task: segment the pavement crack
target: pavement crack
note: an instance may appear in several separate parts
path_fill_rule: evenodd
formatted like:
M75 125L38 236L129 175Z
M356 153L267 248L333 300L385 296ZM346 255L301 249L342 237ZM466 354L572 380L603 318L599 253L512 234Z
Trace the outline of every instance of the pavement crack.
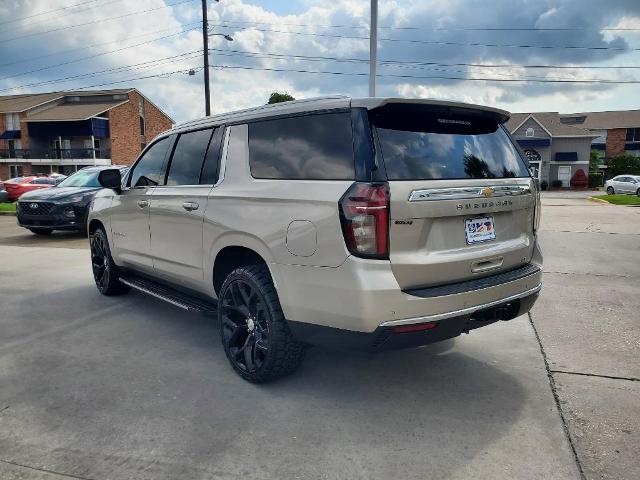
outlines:
M8 405L2 408L0 408L0 413L4 412L5 410L9 409L10 406Z
M0 459L1 464L2 463L41 472L79 480L95 480L88 477L65 473L43 468L36 467L8 460Z
M533 330L540 349L552 393L561 422L567 439L569 444L581 478L583 480L587 479L569 430L567 422L562 409L559 397L557 392L554 378L550 369L548 360L538 332L534 323L530 311L527 315Z
M578 372L559 370L550 370L551 373L559 373L573 375L585 376L590 377L603 378L616 380L635 381L637 382L640 381L640 378L632 377L627 377L607 375L586 373L582 372Z

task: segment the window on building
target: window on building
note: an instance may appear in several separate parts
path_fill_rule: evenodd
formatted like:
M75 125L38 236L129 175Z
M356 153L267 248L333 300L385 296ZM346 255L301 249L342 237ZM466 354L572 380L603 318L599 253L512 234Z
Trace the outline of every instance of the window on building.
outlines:
M139 118L140 130L140 134L141 136L145 135L145 122L144 117L140 116Z
M525 134L526 137L534 137L535 133L535 130L532 128L530 127L526 129Z
M10 165L10 178L12 178L23 177L24 173L23 166L19 165Z
M114 99L112 100L125 100L127 99L127 95L125 94L114 94L112 98Z
M163 173L164 161L167 149L169 145L169 138L165 137L157 142L148 150L134 167L130 177L129 185L133 187L154 186L163 183Z
M67 102L71 102L73 103L80 102L80 96L69 96L67 97L66 98Z
M6 130L20 130L20 121L19 114L15 113L7 113L5 117L5 120Z
M327 113L262 121L249 124L250 171L254 178L277 179L288 179L345 180L354 178L354 165L350 114L346 113Z
M628 128L626 132L626 141L629 142L640 142L640 128Z
M212 128L180 134L170 162L166 185L174 186L181 185L198 185L200 181L200 175L205 156L212 134Z

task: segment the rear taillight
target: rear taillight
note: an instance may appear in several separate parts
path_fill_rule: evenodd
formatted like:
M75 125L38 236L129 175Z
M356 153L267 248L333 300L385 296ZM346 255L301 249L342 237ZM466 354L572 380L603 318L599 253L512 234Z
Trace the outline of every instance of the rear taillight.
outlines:
M339 203L341 223L345 242L350 253L356 256L368 258L386 259L389 255L389 189L387 183L354 183L343 196Z

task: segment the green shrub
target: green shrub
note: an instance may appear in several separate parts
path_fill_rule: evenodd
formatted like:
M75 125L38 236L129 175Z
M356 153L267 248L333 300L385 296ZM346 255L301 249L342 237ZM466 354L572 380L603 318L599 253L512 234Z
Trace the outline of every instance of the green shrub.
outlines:
M604 183L603 176L604 175L600 172L591 172L589 175L588 181L588 185L591 189L592 188L602 187Z
M554 180L551 182L551 186L554 188L561 188L562 186L562 181L560 180Z
M640 158L627 154L607 159L607 175L611 177L623 174L630 175L640 175Z

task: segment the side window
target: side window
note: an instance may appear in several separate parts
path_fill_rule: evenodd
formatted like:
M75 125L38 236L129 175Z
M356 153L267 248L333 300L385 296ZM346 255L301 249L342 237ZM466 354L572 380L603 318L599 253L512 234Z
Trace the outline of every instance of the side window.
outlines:
M351 122L350 113L327 113L262 121L249 124L250 171L254 178L275 179L354 180L354 166Z
M163 165L167 148L169 144L169 138L165 137L157 142L147 150L145 154L135 166L130 176L129 184L131 187L154 186L162 183Z
M212 129L207 129L180 134L176 146L174 150L169 168L166 185L170 186L183 185L198 185L200 181L200 174L205 156L212 134Z

